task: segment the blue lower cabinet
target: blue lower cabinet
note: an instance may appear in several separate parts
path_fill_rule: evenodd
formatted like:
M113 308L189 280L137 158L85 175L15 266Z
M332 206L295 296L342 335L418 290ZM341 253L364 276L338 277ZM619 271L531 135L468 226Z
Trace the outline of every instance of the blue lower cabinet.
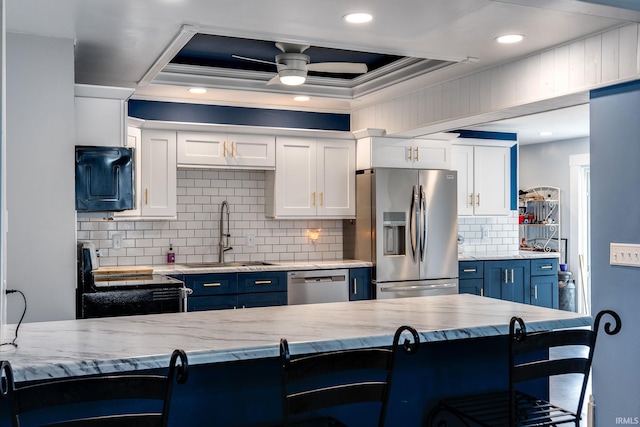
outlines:
M238 308L246 308L261 307L276 306L287 305L287 292L264 292L260 293L244 294L239 294L237 298Z
M187 287L193 290L192 295L188 297L188 311L198 311L258 307L287 305L287 286L286 271L277 272L231 273L186 274L184 280Z
M459 282L459 293L462 294L464 293L482 296L484 295L483 286L483 279L460 279Z
M187 301L187 311L191 312L198 311L232 309L237 307L237 295L216 295L214 296L203 296L189 297Z
M349 270L349 301L366 300L371 299L372 295L371 272L371 268L365 267L361 268L353 268Z
M507 260L505 261L486 261L484 264L484 292L485 296L514 302L530 304L530 295L529 291L530 283L530 264L529 260Z
M558 263L557 258L537 258L529 260L516 259L481 261L459 261L459 293L466 293L496 298L516 302L557 309L559 304L558 283L557 275Z

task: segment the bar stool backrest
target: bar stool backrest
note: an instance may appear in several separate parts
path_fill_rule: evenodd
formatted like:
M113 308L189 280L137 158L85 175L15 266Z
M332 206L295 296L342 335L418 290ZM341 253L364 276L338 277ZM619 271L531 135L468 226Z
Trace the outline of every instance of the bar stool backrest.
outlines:
M54 415L48 426L124 427L128 426L145 427L163 427L167 425L171 398L174 382L182 384L188 379L188 361L185 352L178 349L173 352L170 362L168 375L134 374L116 374L66 378L58 380L37 382L19 387L15 385L12 367L8 361L0 361L0 370L2 377L0 384L0 396L8 400L13 427L27 427L22 418L35 411ZM142 413L136 413L136 405L129 405L126 413L120 412L124 401L137 401L155 401L154 410L149 412L149 406L142 406ZM99 410L100 414L87 414L92 409ZM98 405L109 401L113 404ZM71 411L67 405L75 405Z

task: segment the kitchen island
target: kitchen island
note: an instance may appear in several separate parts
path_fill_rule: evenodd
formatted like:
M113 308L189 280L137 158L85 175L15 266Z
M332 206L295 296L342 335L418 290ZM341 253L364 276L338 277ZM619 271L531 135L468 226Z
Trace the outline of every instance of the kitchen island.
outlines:
M188 354L191 372L188 384L176 388L174 417L188 412L193 425L221 425L230 426L259 421L277 422L279 418L279 389L278 346L280 338L287 337L293 354L329 351L344 348L361 348L390 345L396 327L409 324L418 330L423 346L416 355L399 357L389 416L404 420L401 425L418 425L431 401L441 395L465 388L471 390L501 383L506 373L502 354L505 350L509 319L515 315L522 317L530 330L582 327L591 325L591 317L578 314L470 295L446 295L442 296L245 309L34 323L21 326L16 348L0 351L0 358L11 361L17 382L99 373L162 369L167 366L170 353L176 348L183 348ZM14 331L10 325L5 332L9 337ZM6 416L6 406L0 409L0 416Z

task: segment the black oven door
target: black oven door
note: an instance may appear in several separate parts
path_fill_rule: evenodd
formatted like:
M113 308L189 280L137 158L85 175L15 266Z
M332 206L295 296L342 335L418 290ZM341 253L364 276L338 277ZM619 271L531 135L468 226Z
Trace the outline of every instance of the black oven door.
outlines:
M184 292L182 288L173 287L171 288L139 289L112 290L89 293L85 293L80 296L82 308L81 318L94 318L120 316L167 313L180 312L184 310Z

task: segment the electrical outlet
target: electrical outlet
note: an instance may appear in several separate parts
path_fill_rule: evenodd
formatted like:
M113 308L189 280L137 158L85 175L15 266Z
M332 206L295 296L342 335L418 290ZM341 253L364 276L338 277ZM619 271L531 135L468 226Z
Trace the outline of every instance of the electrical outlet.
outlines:
M489 242L490 239L489 234L490 227L488 226L482 226L481 229L482 241L485 242Z
M255 245L255 235L252 233L248 233L246 236L246 243L248 247L254 247Z
M632 244L610 243L610 265L640 267L640 244Z
M120 234L114 234L112 237L112 245L113 249L122 249L122 235Z

